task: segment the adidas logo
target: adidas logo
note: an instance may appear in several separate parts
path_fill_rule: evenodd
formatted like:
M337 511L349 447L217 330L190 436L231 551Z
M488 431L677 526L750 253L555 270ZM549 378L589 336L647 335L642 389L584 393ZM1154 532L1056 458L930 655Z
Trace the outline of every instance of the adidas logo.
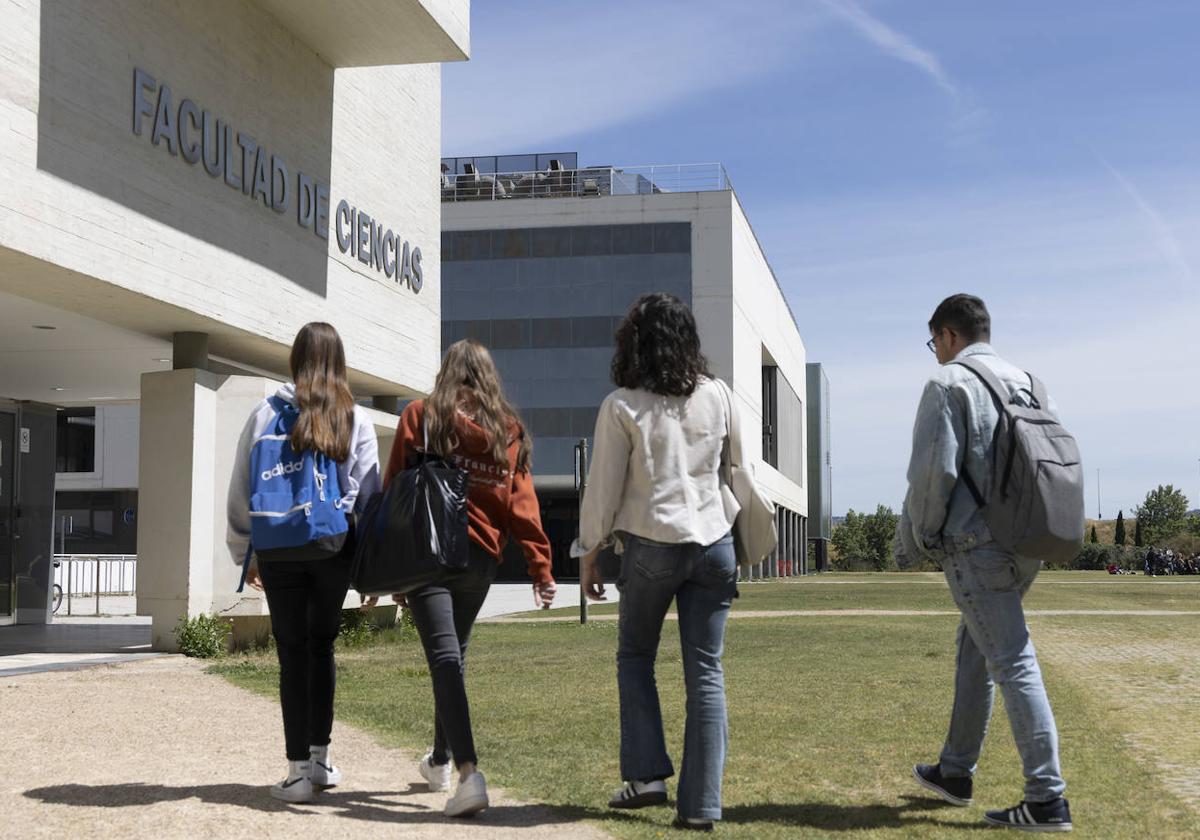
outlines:
M303 460L283 464L282 462L276 464L272 469L263 472L261 475L262 480L267 481L275 477L292 474L303 469L304 465Z

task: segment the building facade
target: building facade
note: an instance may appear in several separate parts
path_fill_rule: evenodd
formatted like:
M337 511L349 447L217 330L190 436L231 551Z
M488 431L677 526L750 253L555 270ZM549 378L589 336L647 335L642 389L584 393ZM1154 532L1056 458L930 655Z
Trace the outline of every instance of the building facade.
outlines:
M535 482L543 505L543 519L553 545L556 574L569 578L578 572L567 551L578 524L575 445L592 436L599 405L613 388L609 377L614 330L637 297L652 290L673 293L692 307L713 372L732 386L743 419L745 452L753 461L757 480L778 506L781 544L758 574L793 574L806 572L807 475L806 351L791 311L736 196L720 165L645 168L577 167L574 154L445 159L443 163L443 231L442 235L443 347L460 338L474 337L489 347L534 439ZM545 168L520 172L503 170L514 159ZM506 576L520 576L522 565L516 557L504 565Z
M467 58L469 0L363 0L347 4L300 0L213 0L203 3L129 3L118 0L12 0L4 5L0 73L0 166L6 177L0 199L0 623L47 621L53 530L69 550L124 554L136 532L139 613L152 616L155 647L172 647L171 630L180 617L204 612L261 616L266 609L257 593L234 594L238 574L225 549L224 508L234 444L251 407L288 375L287 354L296 331L309 320L331 321L344 336L354 392L384 409L430 388L436 372L441 314L439 235L440 62ZM385 453L395 414L381 409L375 415Z

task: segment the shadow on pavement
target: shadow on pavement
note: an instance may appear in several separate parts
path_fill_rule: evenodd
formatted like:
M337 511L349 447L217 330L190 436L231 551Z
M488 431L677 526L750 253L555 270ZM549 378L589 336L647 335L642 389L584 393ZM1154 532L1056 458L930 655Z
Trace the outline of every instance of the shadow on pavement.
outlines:
M341 791L332 789L322 792L313 803L294 805L271 798L265 785L227 784L183 786L132 783L128 784L92 785L70 784L44 787L25 791L25 796L47 804L108 808L135 807L194 798L209 804L242 807L262 812L330 812L340 817L369 821L393 823L432 823L461 824L461 820L445 817L440 811L423 804L400 802L396 797L418 792L415 785L404 791ZM565 822L572 818L543 804L492 805L477 820L499 827L521 827Z

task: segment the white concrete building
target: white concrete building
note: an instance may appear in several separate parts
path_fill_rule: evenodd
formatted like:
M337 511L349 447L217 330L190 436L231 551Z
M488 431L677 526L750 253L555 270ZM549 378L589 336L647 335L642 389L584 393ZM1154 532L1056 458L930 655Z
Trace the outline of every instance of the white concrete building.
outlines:
M132 3L119 0L0 0L0 485L0 623L46 621L55 474L61 493L138 490L134 503L115 502L117 518L137 528L138 612L153 617L154 646L169 649L178 618L203 612L262 615L266 608L256 593L234 596L237 574L225 548L224 503L234 441L251 406L287 375L287 353L297 329L310 320L330 321L344 336L355 394L394 410L396 399L429 390L439 361L440 290L438 165L440 138L440 62L467 58L469 0L207 0L203 3ZM93 538L112 518L113 510L88 520ZM380 435L394 432L394 415L377 412Z
M579 439L592 437L597 408L612 387L609 375L614 329L638 295L652 291L669 291L692 306L713 372L733 386L743 420L744 450L754 461L757 480L778 505L781 547L759 572L768 575L806 572L805 542L809 500L806 486L806 351L791 310L722 167L716 164L657 167L579 167L573 153L495 158L447 158L443 163L443 345L468 336L480 339L493 351L510 396L521 409L534 437L534 473L559 576L578 574L566 551L576 528L577 508L574 487L574 448ZM519 577L519 562L505 568Z

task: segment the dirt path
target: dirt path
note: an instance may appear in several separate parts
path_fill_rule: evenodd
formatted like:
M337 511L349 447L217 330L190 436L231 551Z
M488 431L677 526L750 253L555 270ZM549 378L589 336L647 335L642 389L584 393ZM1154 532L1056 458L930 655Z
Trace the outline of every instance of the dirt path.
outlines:
M235 840L239 838L456 838L603 838L608 836L586 824L569 822L546 807L515 802L492 790L492 808L472 820L449 820L440 814L446 794L428 794L416 771L414 755L380 746L369 735L335 724L333 757L346 774L346 783L322 794L315 805L291 806L271 800L266 789L283 772L282 727L277 704L237 688L179 656L80 671L30 674L0 680L0 719L10 767L0 782L0 806L4 837L101 839L138 837Z

